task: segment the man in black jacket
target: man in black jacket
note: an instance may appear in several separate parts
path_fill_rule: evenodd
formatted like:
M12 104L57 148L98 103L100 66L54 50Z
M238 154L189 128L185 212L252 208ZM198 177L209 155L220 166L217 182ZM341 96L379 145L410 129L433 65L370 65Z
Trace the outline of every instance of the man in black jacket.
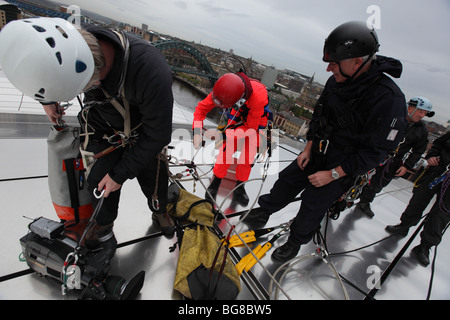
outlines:
M422 217L424 211L427 207L434 196L436 195L436 200L432 208L425 218L424 228L420 235L421 237L421 243L412 249L412 253L422 265L426 266L430 263L429 256L430 247L439 245L442 239L443 233L450 221L450 194L447 189L450 184L450 131L435 140L426 157L428 165L423 174L415 183L412 196L407 207L401 216L401 223L397 225L391 225L386 227L386 231L404 236L406 236L410 228L418 223Z
M303 191L300 209L291 226L288 241L273 252L272 257L279 261L287 261L296 256L302 244L308 243L320 227L321 220L329 207L348 190L353 179L377 166L386 156L387 152L395 149L402 137L406 124L406 102L403 94L397 86L385 73L397 77L401 76L402 66L398 60L381 56L375 57L379 44L375 31L368 28L364 22L347 22L333 30L325 41L323 60L328 63L327 71L332 73L316 106L307 136L308 141L304 150L295 161L282 171L269 194L262 195L259 199L260 208L251 211L245 221L261 224L267 222L270 215L284 207Z
M371 218L375 215L369 204L374 200L376 193L378 193L391 182L394 177L402 177L408 170L412 171L415 165L426 151L428 144L428 131L425 124L421 119L425 116L432 117L434 114L431 103L427 98L421 97L414 97L408 103L408 114L407 118L408 124L406 131L404 135L404 139L396 150L390 153L386 160L381 165L376 168L376 174L370 179L370 184L366 186L360 196L360 202L356 205L355 212L366 214L366 215ZM404 157L409 153L405 162Z
M171 71L161 53L147 42L131 36L120 39L117 34L110 30L87 24L82 33L87 40L92 34L98 42L105 58L105 66L100 70L99 79L101 86L97 87L98 83L94 83L94 88L85 93L85 104L89 111L80 113L79 120L89 137L89 143L86 150L96 154L108 148L110 144L104 137L115 137L117 132L124 132L124 118L109 101L114 96L123 105L125 99L129 102L130 127L137 139L128 146L116 150L97 159L89 173L88 180L89 189L105 190L105 200L97 220L97 229L92 237L101 236L108 232L117 216L120 188L125 181L136 177L153 213L153 219L162 229L165 234L170 235L174 233L174 224L166 212L168 180L167 165L159 155L165 146L170 143L172 128L172 114L173 104ZM128 40L129 49L127 53L121 40Z
M46 113L51 122L58 124L62 115L59 111L59 102L71 100L83 91L86 95L79 117L86 156L96 160L90 168L87 181L94 206L98 201L91 192L96 189L104 192L104 201L96 220L96 226L86 238L87 243L97 245L102 242L115 250L116 241L112 230L114 221L117 217L121 187L126 180L137 178L155 220L166 234L174 234L174 225L166 211L167 200L168 174L166 163L159 155L171 139L173 99L172 90L172 73L163 55L149 43L135 37L92 25L87 25L81 30L76 30L73 25L62 19L52 18L37 18L14 21L1 32L2 44L0 54L2 66L13 66L8 68L8 75L17 87L43 104ZM14 41L14 37L19 34L24 41Z

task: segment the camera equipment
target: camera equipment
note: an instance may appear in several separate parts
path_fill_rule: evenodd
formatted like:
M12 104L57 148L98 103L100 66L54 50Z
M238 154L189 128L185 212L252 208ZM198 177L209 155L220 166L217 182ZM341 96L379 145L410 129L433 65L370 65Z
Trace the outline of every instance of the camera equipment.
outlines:
M146 272L141 271L129 281L119 276L109 274L110 268L109 260L115 250L115 243L104 242L102 249L94 251L81 246L81 239L78 243L70 235L70 231L65 230L64 224L42 217L33 221L29 226L30 232L20 239L23 253L29 267L37 273L43 276L55 279L62 283L62 292L64 296L71 289L81 290L80 299L101 300L109 299L118 300L134 299L142 288ZM83 238L88 227L81 238Z

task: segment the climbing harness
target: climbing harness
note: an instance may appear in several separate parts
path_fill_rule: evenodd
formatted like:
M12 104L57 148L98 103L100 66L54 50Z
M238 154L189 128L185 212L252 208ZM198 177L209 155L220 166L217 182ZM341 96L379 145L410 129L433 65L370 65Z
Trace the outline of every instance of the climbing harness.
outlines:
M430 190L432 189L440 183L449 178L450 176L449 169L450 171L450 163L446 168L444 172L438 177L431 182L428 186L428 187Z
M439 207L441 211L445 213L450 215L450 209L445 206L444 201L445 195L450 185L450 163L446 168L446 170L437 178L432 182L428 185L429 189L431 189L438 185L438 184L442 182L440 198L439 203Z
M351 207L355 201L359 198L365 186L369 184L371 179L377 170L374 168L368 172L363 174L356 177L352 186L348 190L348 191L332 204L332 205L327 211L327 216L336 221L339 217L341 212L346 209Z

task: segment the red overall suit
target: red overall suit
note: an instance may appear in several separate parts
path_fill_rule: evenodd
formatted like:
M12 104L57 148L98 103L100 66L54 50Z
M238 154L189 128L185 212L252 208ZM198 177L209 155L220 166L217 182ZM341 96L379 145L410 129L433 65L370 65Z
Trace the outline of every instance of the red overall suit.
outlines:
M268 120L264 108L269 104L267 91L264 85L256 80L250 79L250 81L253 91L250 97L242 107L238 111L232 109L228 122L227 130L225 130L226 138L217 158L213 171L216 178L224 178L230 165L234 163L233 154L239 149L241 153L236 169L236 178L240 181L247 181L249 177L253 161L256 155L259 144L259 138L258 129L266 128ZM206 98L197 105L194 114L194 118L193 129L200 128L206 116L215 106L212 97L212 92ZM242 147L245 142L244 149Z

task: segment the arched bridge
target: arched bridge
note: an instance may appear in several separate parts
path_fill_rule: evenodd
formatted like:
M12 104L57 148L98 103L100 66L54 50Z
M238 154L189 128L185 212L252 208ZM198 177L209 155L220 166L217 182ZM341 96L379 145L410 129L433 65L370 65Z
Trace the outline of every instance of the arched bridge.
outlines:
M186 43L180 41L170 40L159 40L152 42L152 45L162 51L165 50L171 50L175 49L181 50L189 54L194 59L198 62L198 66L200 70L196 68L188 69L184 66L176 65L179 63L170 63L171 69L176 72L181 72L193 74L200 76L209 78L212 86L218 78L217 73L213 69L211 65L204 54L194 47Z

